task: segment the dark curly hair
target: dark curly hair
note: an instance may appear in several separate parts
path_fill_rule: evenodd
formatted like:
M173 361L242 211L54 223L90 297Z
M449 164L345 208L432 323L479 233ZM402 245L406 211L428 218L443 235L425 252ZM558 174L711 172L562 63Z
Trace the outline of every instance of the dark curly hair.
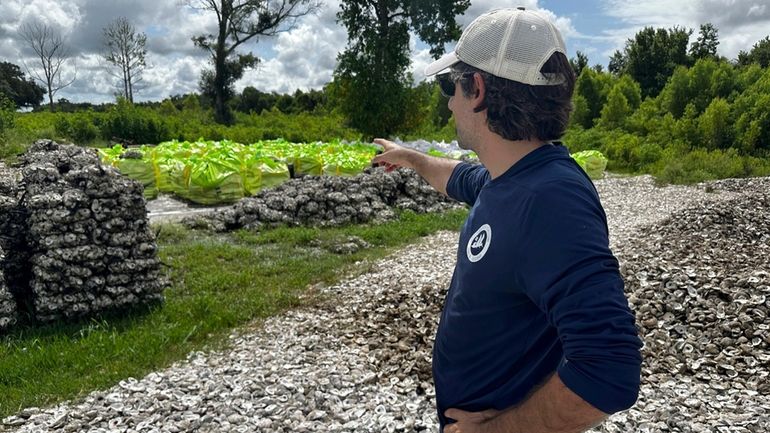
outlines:
M557 52L553 54L541 69L542 73L560 74L565 78L563 83L557 85L539 86L528 85L496 76L461 62L452 67L453 78L460 81L462 90L466 97L476 92L474 81L469 77L478 72L484 80L486 91L485 98L482 104L476 108L476 113L487 109L487 122L490 130L508 140L528 140L537 139L545 141L558 140L565 133L572 108L571 98L574 90L576 78L574 72L565 55Z

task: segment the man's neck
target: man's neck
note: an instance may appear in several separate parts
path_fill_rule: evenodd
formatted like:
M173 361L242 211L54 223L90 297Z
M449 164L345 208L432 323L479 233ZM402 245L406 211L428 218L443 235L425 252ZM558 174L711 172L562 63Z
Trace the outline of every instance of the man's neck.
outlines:
M496 178L504 173L526 155L545 144L545 143L539 140L524 140L514 141L506 140L494 133L491 133L480 141L483 145L476 151L482 164L486 167L489 172L492 179Z

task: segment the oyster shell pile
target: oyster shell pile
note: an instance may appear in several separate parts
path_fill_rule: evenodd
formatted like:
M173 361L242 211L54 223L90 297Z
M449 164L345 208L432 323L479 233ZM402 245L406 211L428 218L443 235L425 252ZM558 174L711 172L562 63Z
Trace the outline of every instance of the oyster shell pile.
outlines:
M770 303L770 191L764 190L725 201L714 202L676 212L663 222L648 229L634 242L639 246L629 255L624 253L622 270L641 332L645 337L645 350L649 374L688 374L705 381L718 379L726 384L766 394L770 393L769 366L770 325L767 320Z
M645 343L643 373L645 392L663 393L670 409L669 419L650 424L651 431L688 425L693 413L701 412L719 414L744 412L744 418L733 422L743 428L729 431L766 431L770 426L770 327L767 320L770 309L770 181L763 179L712 182L708 188L739 193L730 199L710 201L675 212L664 221L642 228L627 242L621 243L617 250L630 302L636 313L638 327ZM703 395L694 395L691 390L701 387ZM642 402L637 410L646 407Z
M44 322L88 315L105 310L161 301L166 282L161 273L154 235L148 225L141 184L122 176L112 168L101 165L97 156L93 151L70 145L61 145L49 140L39 140L21 158L20 169L24 193L20 204L24 211L24 234L14 234L24 243L15 245L11 253L22 252L27 258L19 275L27 275L26 281L15 282L23 299L31 299L31 313L36 320Z
M184 220L188 226L225 231L243 228L256 229L284 224L291 225L336 226L352 223L363 223L395 219L394 209L409 210L419 213L441 211L461 205L437 192L412 170L401 169L388 173L380 168L371 168L353 177L307 176L290 180L273 188L263 190L254 196L240 201L229 208L203 216L190 217Z

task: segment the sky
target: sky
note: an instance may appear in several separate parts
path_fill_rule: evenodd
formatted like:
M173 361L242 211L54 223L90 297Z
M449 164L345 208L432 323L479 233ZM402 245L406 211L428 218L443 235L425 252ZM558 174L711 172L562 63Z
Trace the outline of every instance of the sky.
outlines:
M159 101L169 96L197 92L201 70L209 65L207 54L192 44L192 36L216 32L216 20L213 14L188 7L183 0L0 0L0 60L17 64L24 70L35 70L37 66L33 53L17 33L23 24L37 21L59 29L74 55L63 67L63 80L74 79L73 84L59 91L54 99L65 98L73 102L112 102L119 83L114 75L115 71L103 58L102 29L117 17L125 17L141 32L147 35L147 66L134 92L136 101ZM599 63L606 66L612 53L623 48L626 41L646 26L669 28L676 26L694 29L691 42L695 40L700 24L711 22L719 29L718 54L731 59L736 58L740 50L748 50L757 42L770 34L770 0L472 0L469 9L457 19L463 27L479 15L492 9L523 6L548 16L562 33L570 58L580 51L588 56L590 66ZM266 92L292 93L296 90L319 89L331 80L337 57L347 44L346 28L335 21L341 0L324 0L324 5L316 14L299 18L292 27L272 37L264 37L241 46L261 59L260 63L235 84L237 91L249 85ZM423 69L432 61L426 45L412 35L411 48L412 72L416 82L425 80Z

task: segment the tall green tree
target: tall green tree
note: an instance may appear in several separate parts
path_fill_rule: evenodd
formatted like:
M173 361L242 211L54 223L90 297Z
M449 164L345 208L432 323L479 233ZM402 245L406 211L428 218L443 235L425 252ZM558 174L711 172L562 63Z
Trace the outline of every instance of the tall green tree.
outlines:
M594 122L601 114L602 108L606 101L609 89L605 89L605 84L601 74L590 68L584 68L577 79L575 87L575 97L572 102L580 101L580 105L585 103L585 111L575 116L575 121L579 123L584 129L588 129L592 127ZM577 96L583 97L581 102L577 97ZM580 107L582 111L584 108Z
M755 63L759 65L763 68L770 66L770 36L768 36L756 43L749 52L740 51L738 57L738 64L743 65L748 65Z
M414 106L415 92L411 91L412 77L407 72L410 62L409 44L411 31L430 47L430 53L436 58L443 54L445 43L458 39L461 33L455 18L470 6L470 0L342 0L338 20L347 28L348 46L338 57L339 62L335 72L335 94L342 104L341 109L352 126L370 136L391 134L401 129L409 117L409 111L420 108Z
M246 86L241 94L236 107L237 110L245 113L252 112L259 114L264 110L269 110L274 106L278 96L276 93L267 93L259 90L252 86Z
M677 133L678 137L685 141L691 148L701 146L702 142L698 121L698 115L696 107L693 103L689 103L685 108L682 117L677 120Z
M622 51L616 50L610 58L608 65L608 71L616 75L620 75L626 71L627 61L627 57Z
M120 69L116 76L121 80L122 94L130 103L134 103L134 88L141 80L141 74L146 66L145 57L147 52L146 43L147 39L145 33L138 33L133 25L124 17L119 17L103 29L103 40L106 50L104 57L106 61Z
M214 106L215 120L220 123L229 124L234 120L227 102L234 94L234 83L243 76L246 69L256 66L259 59L249 52L243 53L236 51L245 43L258 40L258 36L271 36L291 28L297 18L315 12L321 5L320 0L188 0L188 6L215 14L217 21L217 33L200 35L193 37L194 44L209 53L213 69L203 71L199 83L202 93L212 100Z
M600 119L599 123L604 127L610 129L622 127L626 119L631 113L632 110L622 90L622 86L616 84L609 93L607 103L602 107Z
M575 73L575 76L579 76L582 71L588 64L588 58L585 54L580 51L576 51L576 58L570 58L569 61L570 64Z
M663 107L677 119L682 117L688 104L690 103L691 97L691 92L690 75L688 69L682 66L677 68L672 75L667 85L666 85L659 98L662 102Z
M740 72L743 77L739 77L739 81L750 83L731 105L731 111L735 119L735 129L737 141L742 151L750 153L757 151L770 151L770 112L767 108L770 104L770 68L760 69L756 65L751 65Z
M688 104L693 104L696 115L702 114L711 103L714 98L728 99L735 89L739 91L735 68L725 61L707 57L699 60L690 68L680 66L674 72L660 95L661 105L676 118L680 118Z
M723 99L718 97L713 99L700 117L698 122L703 143L707 149L712 149L729 148L732 144L732 130L733 126L730 117L730 112L729 103Z
M593 123L593 118L592 120L590 110L586 98L575 92L572 99L573 109L570 118L570 126L579 126L584 129L588 129L592 127Z
M46 90L31 79L27 79L19 66L9 62L0 62L0 94L4 94L17 108L24 107L37 107L42 101Z
M626 71L639 83L642 93L642 97L657 96L678 65L689 65L687 50L688 43L692 30L676 27L668 30L659 28L646 27L626 42L625 55L627 60Z
M614 86L624 95L631 110L636 110L641 105L641 90L639 84L632 79L629 75L622 75Z
M717 47L719 43L718 36L718 29L711 23L706 23L701 25L698 37L695 42L691 45L689 55L694 60L705 58L717 58Z
M15 121L16 114L15 113L16 110L15 103L0 90L0 144L2 144L2 140L5 130L13 128ZM2 149L1 145L0 149Z

